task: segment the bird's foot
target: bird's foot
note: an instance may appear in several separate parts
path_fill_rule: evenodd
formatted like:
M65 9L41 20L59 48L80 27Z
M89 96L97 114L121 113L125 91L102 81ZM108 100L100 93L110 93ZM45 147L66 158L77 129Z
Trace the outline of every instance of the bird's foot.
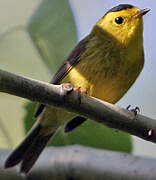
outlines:
M128 105L126 109L134 113L135 117L138 113L139 111L140 113L140 108L136 106L135 108L130 109L131 105Z
M87 93L87 89L81 89L81 87L77 87L79 88L74 88L74 91L82 95L87 95L88 91Z
M88 91L87 93L87 89L82 89L80 88L82 87L74 88L71 83L63 83L62 86L63 91L66 91L64 92L69 93L73 91L73 90L78 93L78 99L80 105L81 103L81 95L87 95Z
M81 104L81 95L87 95L87 93L88 93L86 89L81 89L81 87L77 87L79 88L74 88L74 91L78 93L78 96L79 104Z

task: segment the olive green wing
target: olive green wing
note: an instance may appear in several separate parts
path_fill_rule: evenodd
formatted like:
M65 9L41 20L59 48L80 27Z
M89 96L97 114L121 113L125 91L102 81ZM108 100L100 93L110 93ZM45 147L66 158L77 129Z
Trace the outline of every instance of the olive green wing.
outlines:
M85 52L87 45L89 41L92 37L92 35L89 35L86 37L78 43L78 44L71 53L58 70L54 76L50 83L53 84L59 84L61 81L69 72L76 64L78 64L81 59L81 55ZM46 105L42 104L39 104L37 107L36 111L35 112L34 117L35 119L41 114L44 109Z
M90 35L88 36L79 42L78 44L71 53L58 70L54 76L51 82L53 84L59 84L60 82L68 73L76 64L78 64L81 58L80 58L82 54L83 54L86 49L86 47L91 37L90 36L92 35Z

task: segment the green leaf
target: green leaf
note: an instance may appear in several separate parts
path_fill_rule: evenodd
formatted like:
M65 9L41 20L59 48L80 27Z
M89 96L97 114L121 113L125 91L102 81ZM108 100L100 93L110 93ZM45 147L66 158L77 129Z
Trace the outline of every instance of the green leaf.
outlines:
M27 28L30 35L39 52L50 71L50 72L54 73L62 63L62 62L69 54L73 48L76 44L77 40L77 36L76 29L71 9L68 0L60 0L62 1L54 0L42 0L38 8L34 13L29 21Z
M128 134L121 132L117 131L113 129L108 128L94 121L88 120L84 123L84 124L79 127L71 132L72 133L65 134L64 131L64 127L60 128L58 132L51 143L51 145L58 146L62 145L66 145L79 144L87 146L99 148L125 152L131 152L132 147L132 143L131 138Z

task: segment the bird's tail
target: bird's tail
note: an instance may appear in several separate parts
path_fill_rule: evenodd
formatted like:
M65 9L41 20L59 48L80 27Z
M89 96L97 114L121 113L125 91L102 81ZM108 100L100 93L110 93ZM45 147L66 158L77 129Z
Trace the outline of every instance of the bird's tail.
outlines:
M29 172L29 171L32 167L48 142L53 135L55 133L52 133L46 136L44 136L40 134L41 126L40 124L37 124L26 137L22 143L13 151L7 159L5 163L5 168L8 168L17 165L18 163L22 163L20 165L20 172L25 173Z

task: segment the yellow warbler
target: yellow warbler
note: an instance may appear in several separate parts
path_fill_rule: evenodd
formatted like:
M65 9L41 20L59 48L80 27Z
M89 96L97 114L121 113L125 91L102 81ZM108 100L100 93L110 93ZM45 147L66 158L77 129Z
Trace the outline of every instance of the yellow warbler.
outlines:
M78 44L64 62L63 64L56 73L51 82L51 83L58 84L66 82L70 82L75 87L81 87L81 89L86 90L88 95L107 101L111 103L116 103L128 90L135 81L142 69L144 64L143 39L143 24L142 19L143 15L147 13L150 9L145 9L141 10L134 6L127 4L121 4L109 10L94 26L90 34L78 43ZM65 132L69 132L84 122L86 119L80 116L55 107L50 107L40 104L36 112L35 116L38 120L26 137L24 141L14 150L5 162L5 168L11 167L19 163L21 172L27 173L31 168L50 139L55 133L59 126L66 123Z

